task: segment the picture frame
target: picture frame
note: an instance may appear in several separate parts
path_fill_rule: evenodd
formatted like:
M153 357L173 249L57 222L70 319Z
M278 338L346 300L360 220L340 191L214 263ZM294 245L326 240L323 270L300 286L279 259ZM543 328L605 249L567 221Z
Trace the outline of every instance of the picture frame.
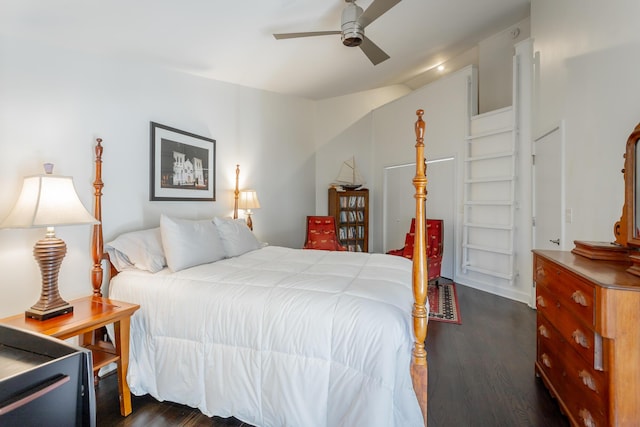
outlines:
M216 171L215 164L216 140L180 130L154 122L150 122L150 201L215 201L215 181Z

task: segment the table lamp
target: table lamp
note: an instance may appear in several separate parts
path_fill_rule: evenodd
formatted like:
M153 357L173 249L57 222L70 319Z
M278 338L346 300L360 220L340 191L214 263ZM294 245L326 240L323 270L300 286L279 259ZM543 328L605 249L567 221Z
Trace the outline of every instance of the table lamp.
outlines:
M240 193L238 207L244 210L247 217L247 223L248 227L252 230L252 221L251 217L252 213L251 209L256 209L260 208L259 200L258 200L256 190L242 190Z
M66 243L55 236L54 226L85 224L94 224L98 222L83 206L75 190L72 177L58 176L52 175L53 164L48 163L44 165L46 174L27 177L24 178L21 192L12 210L4 221L0 224L0 228L33 228L46 227L46 236L34 245L34 256L40 267L42 278L42 289L39 301L25 312L25 316L40 320L44 320L73 311L73 307L60 297L58 286L58 275L61 264L66 252Z

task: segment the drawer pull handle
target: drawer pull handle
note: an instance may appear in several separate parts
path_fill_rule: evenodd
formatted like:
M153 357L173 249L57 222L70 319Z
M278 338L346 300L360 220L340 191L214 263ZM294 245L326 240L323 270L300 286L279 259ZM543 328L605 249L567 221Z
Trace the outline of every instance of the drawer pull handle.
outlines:
M597 427L595 421L590 413L587 409L583 408L579 410L579 416L582 420L585 427Z
M538 306L542 307L546 307L546 304L544 298L542 296L538 296L536 299Z
M18 409L51 392L52 392L59 387L70 381L71 378L67 375L59 374L55 376L35 385L11 399L5 402L0 402L0 415L4 415L14 410Z
M551 360L550 360L549 356L545 353L541 355L541 357L542 363L548 368L552 368Z
M587 303L585 295L580 291L576 290L572 295L571 297L574 302L582 306L587 307Z
M578 374L578 375L582 380L583 384L593 391L597 392L597 386L596 386L594 378L592 377L590 373L585 370L581 370Z
M539 267L536 269L536 273L539 278L544 278L546 275L545 271L543 267Z
M539 329L539 331L540 335L546 338L549 338L549 334L547 329L544 325L540 325L538 329Z
M572 337L576 343L586 349L590 348L589 340L588 340L586 336L581 330L577 329L572 333Z

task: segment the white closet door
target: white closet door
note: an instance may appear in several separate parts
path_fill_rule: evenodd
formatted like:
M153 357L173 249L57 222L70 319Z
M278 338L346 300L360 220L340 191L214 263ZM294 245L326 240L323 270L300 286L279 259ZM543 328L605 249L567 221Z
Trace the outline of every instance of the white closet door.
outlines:
M534 148L535 159L534 168L534 198L533 202L534 216L534 238L533 247L537 249L568 249L567 242L564 242L563 212L564 208L563 198L564 184L562 179L563 173L563 128L560 124L552 130L535 139ZM570 221L570 213L566 219Z

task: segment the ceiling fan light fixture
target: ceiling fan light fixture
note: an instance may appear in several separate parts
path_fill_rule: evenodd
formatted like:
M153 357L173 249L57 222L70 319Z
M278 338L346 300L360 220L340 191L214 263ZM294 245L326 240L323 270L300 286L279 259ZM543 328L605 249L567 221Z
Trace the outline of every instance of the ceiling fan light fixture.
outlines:
M364 12L362 8L355 4L355 0L345 0L347 4L343 10L340 30L273 34L276 40L294 38L331 35L340 34L343 45L350 47L359 47L360 49L374 66L390 58L388 54L384 51L371 40L364 35L364 29L382 15L402 0L374 0Z
M357 5L352 1L347 1L347 4L342 13L342 23L341 27L342 33L342 42L345 46L354 47L361 45L364 37L364 28L358 20L363 13L363 9Z

